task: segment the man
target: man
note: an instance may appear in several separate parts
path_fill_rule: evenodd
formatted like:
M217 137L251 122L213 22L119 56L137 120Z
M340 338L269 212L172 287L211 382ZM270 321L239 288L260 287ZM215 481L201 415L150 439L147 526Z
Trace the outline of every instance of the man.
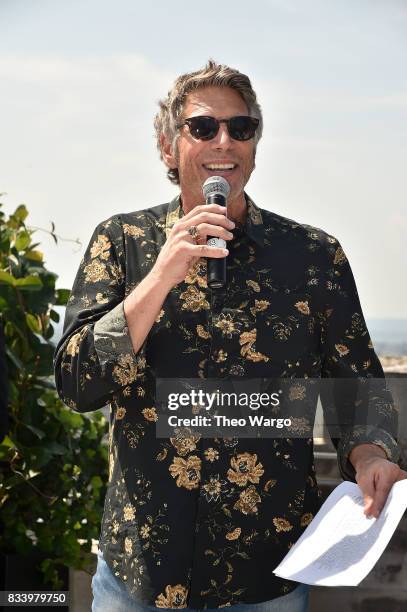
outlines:
M63 335L55 354L56 383L62 400L80 413L110 405L110 459L109 482L99 543L97 572L93 580L94 610L209 609L227 607L236 610L307 610L307 586L275 577L272 572L312 519L321 503L313 465L312 438L249 439L189 437L155 438L156 409L155 386L156 378L254 378L383 377L383 372L368 335L348 261L336 238L319 229L303 225L256 206L244 190L255 165L256 148L262 132L262 115L248 76L211 60L202 70L180 76L161 105L155 123L159 150L172 182L180 185L180 194L172 202L132 213L115 215L97 226L78 272L67 308ZM407 476L399 467L393 407L389 404L380 423L354 429L347 427L342 438L335 440L342 477L359 482L365 496L365 512L377 517L394 482ZM226 212L219 204L205 205L201 185L213 174L225 177L231 189ZM206 281L206 258L227 258L227 290L209 290ZM207 235L227 240L228 249L206 246Z

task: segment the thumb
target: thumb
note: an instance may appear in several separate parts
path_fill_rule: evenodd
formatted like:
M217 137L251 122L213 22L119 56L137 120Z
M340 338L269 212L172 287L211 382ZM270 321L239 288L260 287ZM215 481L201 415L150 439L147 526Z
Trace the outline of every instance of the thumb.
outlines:
M357 482L362 492L364 500L364 512L366 515L372 506L375 494L375 490L374 481L373 477L366 477Z

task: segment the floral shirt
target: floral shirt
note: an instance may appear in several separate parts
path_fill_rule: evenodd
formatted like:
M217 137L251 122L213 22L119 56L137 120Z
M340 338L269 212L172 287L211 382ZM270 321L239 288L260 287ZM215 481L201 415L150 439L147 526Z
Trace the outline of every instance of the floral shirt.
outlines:
M143 346L134 354L123 309L123 300L151 270L172 226L183 214L181 199L136 212L114 215L96 227L77 273L65 315L64 331L55 353L55 377L60 398L71 408L82 413L110 405L109 476L99 546L114 575L121 580L134 600L161 608L219 608L274 599L293 590L298 583L276 577L272 572L306 528L322 504L315 475L312 438L287 438L261 439L186 437L156 438L157 407L155 401L155 378L234 378L383 377L383 371L368 334L348 260L336 238L315 227L305 225L258 207L246 194L247 212L245 223L233 229L234 239L228 243L227 291L208 289L206 279L206 259L201 258L182 282L176 285L168 294ZM395 410L392 404L380 404L380 425L352 428L334 440L342 477L354 481L355 472L347 457L357 443L375 443L385 450L389 459L397 462L399 450L395 438Z

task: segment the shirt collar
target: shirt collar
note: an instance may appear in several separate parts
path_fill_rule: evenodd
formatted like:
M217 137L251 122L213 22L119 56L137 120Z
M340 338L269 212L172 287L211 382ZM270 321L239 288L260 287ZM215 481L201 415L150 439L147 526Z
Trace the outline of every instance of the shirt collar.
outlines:
M262 247L264 246L264 225L261 210L245 192L245 196L247 207L247 212L244 224L241 225L237 224L236 229L241 232L246 233L248 237ZM178 220L184 216L184 212L182 208L181 198L181 194L178 194L169 204L166 217L165 231L167 239L173 226Z

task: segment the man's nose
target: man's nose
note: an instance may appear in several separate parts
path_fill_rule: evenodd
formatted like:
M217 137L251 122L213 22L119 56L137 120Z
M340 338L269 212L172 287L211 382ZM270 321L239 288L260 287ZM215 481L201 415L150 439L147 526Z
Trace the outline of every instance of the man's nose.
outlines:
M228 148L233 144L233 140L230 136L227 127L226 123L220 123L219 129L217 134L213 141L213 142L217 149L219 147L223 149Z

